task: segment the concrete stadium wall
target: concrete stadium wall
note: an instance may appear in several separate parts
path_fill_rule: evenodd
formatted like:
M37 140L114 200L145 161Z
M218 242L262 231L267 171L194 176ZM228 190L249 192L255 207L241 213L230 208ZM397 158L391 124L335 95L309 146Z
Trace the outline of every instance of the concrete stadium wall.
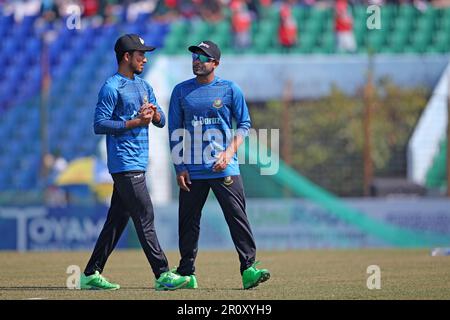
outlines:
M234 81L242 88L247 99L251 101L262 101L282 98L286 84L291 81L294 99L315 98L328 94L333 84L348 94L353 94L365 84L369 62L367 55L273 55L254 56L250 55L237 56L229 55L224 55L218 68L216 74L220 77ZM423 86L430 88L434 87L450 58L450 55L391 55L386 54L374 56L374 79L377 81L384 77L389 77L397 84L404 87ZM171 89L176 83L193 77L189 52L184 56L167 57L163 56L158 57L159 61L167 59L170 63L162 62L167 66L168 72L165 76Z

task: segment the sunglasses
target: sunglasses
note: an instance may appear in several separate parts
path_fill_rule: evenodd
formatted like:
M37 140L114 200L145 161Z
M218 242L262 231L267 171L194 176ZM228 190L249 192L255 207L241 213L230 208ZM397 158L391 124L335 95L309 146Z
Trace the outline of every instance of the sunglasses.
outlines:
M204 55L199 54L195 53L192 53L192 57L193 61L194 61L198 60L203 63L214 61L214 59L206 56Z

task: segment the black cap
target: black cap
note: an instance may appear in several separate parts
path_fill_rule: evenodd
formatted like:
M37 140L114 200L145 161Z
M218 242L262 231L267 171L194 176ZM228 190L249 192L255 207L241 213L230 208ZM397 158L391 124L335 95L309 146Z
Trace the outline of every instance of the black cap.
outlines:
M116 53L122 53L130 51L151 51L155 50L155 47L150 46L146 46L143 39L137 35L135 34L127 34L122 36L116 41L116 43L114 49Z
M221 53L219 48L214 42L210 41L202 41L199 45L195 46L189 46L188 50L194 53L202 52L207 56L216 60L220 60Z

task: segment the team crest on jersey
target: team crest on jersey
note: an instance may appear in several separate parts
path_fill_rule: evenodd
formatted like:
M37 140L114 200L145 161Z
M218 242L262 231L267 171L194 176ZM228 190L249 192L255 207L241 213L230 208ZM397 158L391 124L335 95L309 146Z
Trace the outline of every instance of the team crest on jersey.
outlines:
M224 178L224 184L225 186L229 186L234 182L231 177L232 176L228 176Z
M217 99L215 99L213 103L213 107L218 109L222 107L223 105L223 103L221 99L219 98Z

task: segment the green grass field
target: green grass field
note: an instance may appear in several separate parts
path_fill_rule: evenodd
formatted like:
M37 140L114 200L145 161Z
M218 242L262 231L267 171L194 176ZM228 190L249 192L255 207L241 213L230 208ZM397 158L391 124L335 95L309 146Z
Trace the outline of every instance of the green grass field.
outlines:
M368 249L364 250L310 250L288 251L258 251L258 259L262 261L260 268L269 268L273 277L267 282L252 290L242 290L237 254L233 252L209 252L200 250L196 264L199 286L199 290L179 290L171 292L155 292L153 288L153 275L141 250L116 251L112 254L103 274L109 279L120 284L122 289L109 292L70 290L66 288L66 270L69 265L79 265L82 270L89 257L90 252L45 252L27 253L5 252L0 253L0 299L172 299L176 300L193 299L243 300L248 299L268 299L272 300L285 299L295 300L300 299L450 299L450 257L431 257L429 250ZM366 272L368 265L378 265L381 270L381 289L369 290L366 285L367 279L370 275ZM178 263L178 252L167 252L171 267Z

